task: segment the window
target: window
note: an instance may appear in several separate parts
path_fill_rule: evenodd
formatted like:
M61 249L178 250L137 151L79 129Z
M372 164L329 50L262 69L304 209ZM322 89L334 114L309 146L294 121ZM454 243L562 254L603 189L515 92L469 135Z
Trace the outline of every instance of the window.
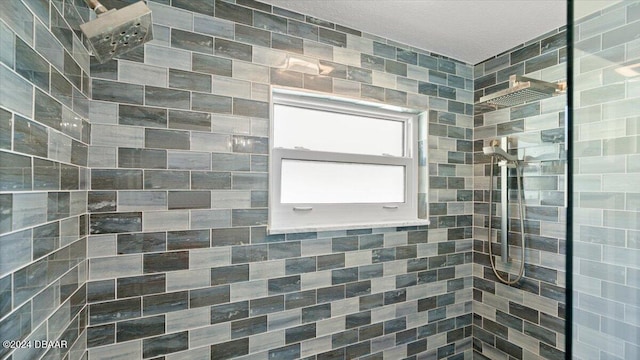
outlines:
M426 224L426 220L418 219L418 159L417 140L418 112L384 105L279 89L274 89L272 93L269 226L270 233L325 230L364 227L375 227Z

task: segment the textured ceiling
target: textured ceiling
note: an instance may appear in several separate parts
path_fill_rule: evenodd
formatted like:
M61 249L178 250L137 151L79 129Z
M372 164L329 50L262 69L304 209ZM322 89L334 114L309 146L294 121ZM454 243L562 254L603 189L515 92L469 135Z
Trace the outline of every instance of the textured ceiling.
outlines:
M566 24L566 0L560 0L262 0L263 2L345 26L469 63L475 64Z

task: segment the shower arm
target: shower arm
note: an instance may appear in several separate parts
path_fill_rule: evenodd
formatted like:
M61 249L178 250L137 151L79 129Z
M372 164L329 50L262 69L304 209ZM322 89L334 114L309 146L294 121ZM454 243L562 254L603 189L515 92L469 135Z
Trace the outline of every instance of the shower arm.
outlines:
M84 0L87 5L97 14L95 15L100 15L107 12L109 10L97 0Z

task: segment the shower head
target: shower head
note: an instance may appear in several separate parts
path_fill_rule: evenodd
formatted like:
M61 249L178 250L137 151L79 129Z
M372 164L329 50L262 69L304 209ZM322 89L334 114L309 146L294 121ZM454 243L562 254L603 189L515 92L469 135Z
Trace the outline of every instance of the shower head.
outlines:
M516 75L511 75L509 81L509 88L481 97L479 101L480 105L484 103L489 104L503 106L513 106L550 97L564 90L565 84L556 84Z
M107 11L105 7L95 0L85 0L90 7L95 11L98 16L96 19L80 25L81 29L87 40L93 54L101 64L114 57L127 52L140 45L153 39L151 10L141 1L117 10L112 9Z

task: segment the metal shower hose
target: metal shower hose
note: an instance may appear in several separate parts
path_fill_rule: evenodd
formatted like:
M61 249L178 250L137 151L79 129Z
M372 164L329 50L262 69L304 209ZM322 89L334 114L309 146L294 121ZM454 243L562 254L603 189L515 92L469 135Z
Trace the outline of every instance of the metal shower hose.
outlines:
M496 268L495 262L493 258L491 237L492 229L492 219L491 210L493 203L493 182L494 174L493 176L494 160L495 156L491 156L490 167L489 205L488 234L489 256L492 269L496 277L502 282L508 285L512 285L518 282L522 278L524 273L525 251L525 240L524 215L524 211L522 197L522 169L518 161L515 161L518 192L518 199L520 214L521 242L522 240L521 249L522 256L518 276L513 280L503 279L499 274ZM506 214L502 214L502 216L506 216Z

